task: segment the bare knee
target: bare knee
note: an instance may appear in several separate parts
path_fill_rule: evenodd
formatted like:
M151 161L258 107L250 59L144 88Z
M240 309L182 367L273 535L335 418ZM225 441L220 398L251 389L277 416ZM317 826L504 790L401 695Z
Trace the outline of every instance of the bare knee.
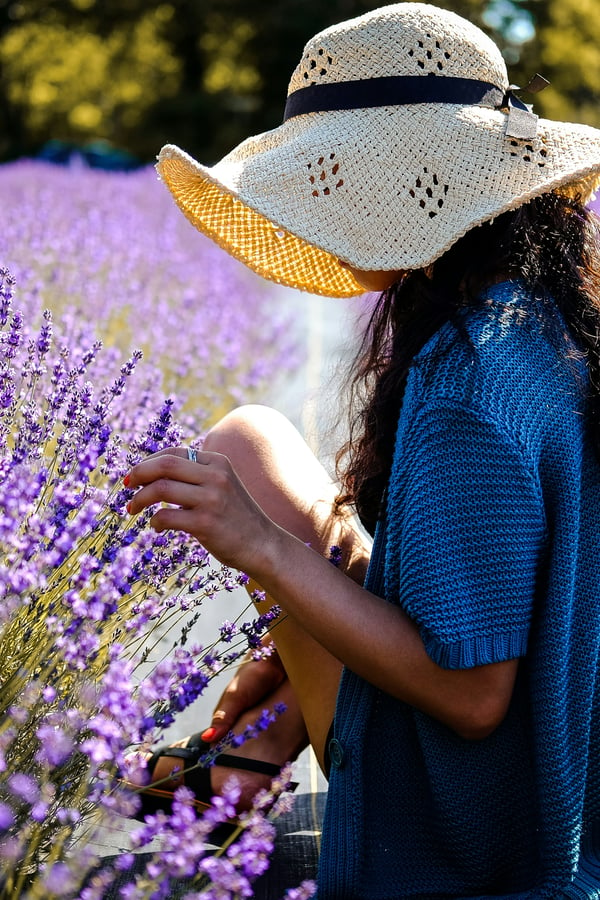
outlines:
M283 429L294 429L286 417L270 407L258 404L246 404L235 409L227 414L208 431L203 446L206 450L223 453L228 456L237 449L247 450L271 441L276 434Z
M315 546L325 525L325 519L330 515L335 489L329 476L297 430L285 416L267 406L247 405L234 410L213 427L205 439L204 449L226 455L245 486L266 513L280 525Z
M248 404L235 409L222 418L207 434L203 446L206 450L221 453L229 458L237 472L248 488L257 482L271 481L277 483L287 481L290 473L286 474L288 460L300 454L304 458L307 449L300 434L284 415L269 407L256 404Z

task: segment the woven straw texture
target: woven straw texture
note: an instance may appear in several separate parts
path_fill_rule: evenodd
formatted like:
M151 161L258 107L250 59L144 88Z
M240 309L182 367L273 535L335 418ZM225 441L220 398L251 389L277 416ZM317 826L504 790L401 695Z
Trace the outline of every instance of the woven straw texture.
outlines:
M592 183L600 172L600 131L590 127L540 119L535 140L506 138L507 112L483 107L440 103L417 104L309 113L292 118L272 131L247 139L211 169L201 165L177 147L168 144L160 153L157 169L183 212L196 227L267 279L325 296L351 296L363 292L350 272L339 267L338 258L364 270L416 269L432 263L469 229L544 192L573 182ZM509 84L503 58L491 40L475 26L451 12L424 4L406 2L385 7L328 29L310 40L291 79L288 94L308 85L397 75L454 76L490 82L504 91Z

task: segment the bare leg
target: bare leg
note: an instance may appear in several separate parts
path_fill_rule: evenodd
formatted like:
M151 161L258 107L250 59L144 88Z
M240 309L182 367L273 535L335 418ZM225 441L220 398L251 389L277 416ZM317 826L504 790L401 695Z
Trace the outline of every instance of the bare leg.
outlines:
M362 583L371 549L351 517L335 515L331 511L337 488L300 435L287 419L273 410L263 406L245 406L227 415L207 434L204 449L227 455L247 489L272 519L323 555L328 555L330 547L335 544L343 551L342 565L351 577ZM333 717L342 664L319 644L294 620L284 617L273 629L273 637L290 682L317 758L322 767L325 743ZM273 601L268 600L263 606L267 609Z
M284 416L267 407L251 405L240 408L225 416L207 435L203 449L227 455L247 489L267 514L278 524L312 547L317 553L327 556L332 544L342 549L342 566L350 577L362 584L370 552L370 545L350 515L333 515L332 505L338 489L298 432ZM235 733L254 722L264 707L283 701L288 709L267 731L232 752L281 765L295 758L309 738L322 769L326 739L332 722L342 666L340 662L315 640L293 619L283 616L273 627L272 635L287 676L270 694L246 709L233 726ZM219 766L211 768L211 787L216 794L228 776L234 773L242 786L241 808L248 807L256 790L269 784L268 777ZM257 605L260 611L267 611L276 599L267 598L265 602ZM169 770L179 762L163 760ZM167 774L161 765L161 778Z

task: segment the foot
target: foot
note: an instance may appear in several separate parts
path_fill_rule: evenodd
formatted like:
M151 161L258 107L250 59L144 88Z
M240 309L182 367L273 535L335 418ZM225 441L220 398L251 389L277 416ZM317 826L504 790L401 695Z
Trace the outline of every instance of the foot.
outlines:
M207 771L210 787L206 792L213 796L220 793L226 781L233 776L237 779L241 792L237 806L238 812L249 809L258 790L270 788L272 777L282 766L295 759L308 742L303 720L300 715L291 686L286 680L261 704L247 711L239 717L233 730L237 734L243 733L246 727L254 725L265 708L272 708L277 704L285 704L286 708L269 727L255 738L246 741L238 748L226 748L225 755L270 764L275 767L272 773L265 774L221 764L210 766ZM164 751L157 759L149 780L143 781L136 778L134 783L150 787L154 785L160 790L170 793L183 784L191 785L198 770L185 775L184 768L185 760L179 756L171 756ZM175 750L188 748L189 736L168 745ZM146 763L153 757L149 752L145 757ZM200 796L199 801L207 801L210 797Z
M237 756L273 764L280 768L287 763L293 762L308 744L308 739L304 723L297 707L295 696L287 679L265 703L248 711L241 716L233 729L236 734L242 733L246 726L254 724L264 709L270 708L279 703L285 704L286 708L267 729L254 738L246 741L238 748L231 748L226 751L228 755ZM215 794L219 793L227 779L236 776L241 789L238 811L249 809L257 791L270 788L271 778L261 774L218 765L211 768L211 788Z

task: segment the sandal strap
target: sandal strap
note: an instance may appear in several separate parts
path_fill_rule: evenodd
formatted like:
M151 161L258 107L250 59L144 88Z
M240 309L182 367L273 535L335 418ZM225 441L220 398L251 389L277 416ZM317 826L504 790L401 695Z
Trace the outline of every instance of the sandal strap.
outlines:
M199 733L195 733L190 738L187 745L183 747L178 747L170 745L163 745L156 749L148 760L147 765L148 772L152 775L159 758L170 757L184 760L184 762L189 762L190 765L184 765L184 771L188 768L197 763L201 755L208 753L210 749L210 745L202 740Z
M221 766L234 768L266 775L272 778L278 776L281 771L281 766L260 760L241 757L226 752L220 754L214 759L213 764ZM208 753L211 745L202 740L201 733L193 733L188 741L187 748L193 749L198 754L197 759L201 755Z
M189 749L186 747L175 747L163 746L156 750L148 762L148 768L160 758L165 757L170 757L197 762L200 754L194 749Z
M184 760L183 770L179 774L183 775L184 783L189 787L199 796L211 796L210 789L210 765L193 769L200 757L210 752L211 745L201 739L200 733L195 733L190 738L186 747L162 746L155 751L148 761L147 767L151 776L159 759L169 757ZM275 764L260 760L237 756L227 753L221 753L213 760L211 764L262 774L272 778L278 776L281 771L281 767ZM297 785L293 782L289 789L294 790Z
M260 760L253 759L231 755L232 754L223 753L215 758L214 763L216 765L230 767L266 775L272 778L280 774L281 770L280 766Z

